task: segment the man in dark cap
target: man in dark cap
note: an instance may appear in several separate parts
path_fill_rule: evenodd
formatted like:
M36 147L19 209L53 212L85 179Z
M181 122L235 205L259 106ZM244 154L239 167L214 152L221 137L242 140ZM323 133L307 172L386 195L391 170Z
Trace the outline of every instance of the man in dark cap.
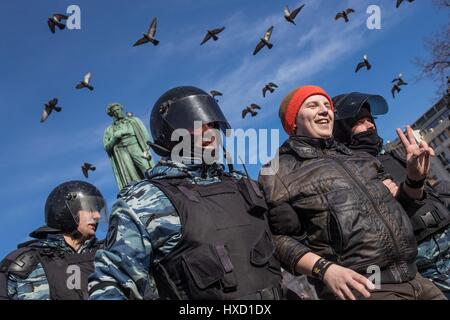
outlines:
M387 102L380 96L353 92L337 96L333 99L338 117L335 121L334 134L335 139L343 143L352 150L367 152L379 160L387 173L392 177L389 187L394 196L398 195L398 190L404 182L412 188L424 188L426 193L422 200L410 202L410 218L418 245L418 254L416 261L420 274L433 281L440 290L450 299L450 190L448 181L440 181L437 185L426 179L418 181L412 181L408 178L407 163L404 148L399 148L389 152L383 152L383 140L378 133L374 116L387 112ZM380 103L386 107L380 109Z

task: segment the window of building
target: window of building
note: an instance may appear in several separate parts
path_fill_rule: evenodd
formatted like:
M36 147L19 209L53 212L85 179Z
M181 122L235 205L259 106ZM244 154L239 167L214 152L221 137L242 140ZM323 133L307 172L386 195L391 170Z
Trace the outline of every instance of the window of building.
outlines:
M424 117L427 119L431 118L436 112L436 110L434 107L432 108L428 111L425 113Z
M439 160L440 160L443 165L443 166L447 166L450 162L450 161L447 157L445 153L446 152L442 152L442 153L438 155Z
M430 147L432 147L434 149L438 148L437 147L437 145L434 139L430 141Z
M448 132L444 131L442 133L438 135L439 140L442 142L444 142L449 138L447 133Z

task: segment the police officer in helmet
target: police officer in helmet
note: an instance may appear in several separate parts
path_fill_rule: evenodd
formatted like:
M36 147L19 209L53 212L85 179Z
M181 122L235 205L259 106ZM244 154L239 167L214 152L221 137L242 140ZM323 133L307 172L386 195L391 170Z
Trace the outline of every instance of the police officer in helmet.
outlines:
M228 165L228 172L218 159L222 131L230 127L216 101L204 91L195 87L177 87L166 92L156 102L151 113L150 126L154 142L150 144L161 157L157 165L146 173L148 178L125 188L119 193L119 200L113 207L105 249L98 251L95 261L95 272L90 278L90 299L219 299L278 299L282 296L280 290L281 274L280 265L273 255L274 250L270 231L266 218L267 208L264 197L256 183ZM184 148L178 147L185 141Z
M35 239L19 245L18 249L9 254L0 264L0 299L29 300L78 300L87 298L87 277L94 270L93 261L95 252L102 246L102 242L97 240L95 236L100 219L106 218L107 208L104 198L98 189L91 184L81 181L70 181L58 185L48 196L45 206L45 225L33 231L29 236Z

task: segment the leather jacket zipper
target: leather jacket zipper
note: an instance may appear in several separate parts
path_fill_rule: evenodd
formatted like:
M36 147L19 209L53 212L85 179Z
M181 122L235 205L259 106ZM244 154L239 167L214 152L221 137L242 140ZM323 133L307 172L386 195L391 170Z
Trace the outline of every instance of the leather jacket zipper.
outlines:
M369 194L368 189L357 179L356 178L339 159L331 157L331 156L324 155L324 157L329 159L335 162L341 167L342 167L351 179L356 182L356 183L363 192L372 205L372 206L378 215L379 215L388 231L392 239L394 247L396 253L396 257L394 263L398 261L398 257L400 257L400 251L393 232L390 226L385 219L379 210L375 203L373 199Z

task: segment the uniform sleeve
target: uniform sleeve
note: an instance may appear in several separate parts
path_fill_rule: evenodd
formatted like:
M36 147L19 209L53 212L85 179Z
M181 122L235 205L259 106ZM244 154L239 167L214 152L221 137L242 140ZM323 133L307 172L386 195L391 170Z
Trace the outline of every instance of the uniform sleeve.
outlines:
M175 209L170 201L161 190L152 184L144 182L122 193L121 199L113 206L104 250L97 251L94 263L96 271L89 277L90 299L95 300L112 299L116 300L127 299L156 299L158 295L152 273L152 269L154 264L172 251L178 243L181 236L181 226L180 219Z
M17 280L15 276L5 273L1 273L0 276L0 284L3 288L0 288L0 300L17 300Z
M97 251L94 262L95 268L95 272L89 276L89 292L91 300L113 300L136 299L147 299L152 298L152 282L149 275L150 268L153 257L153 252L148 233L144 226L131 208L123 200L119 200L113 207L112 214L110 219L105 248Z

